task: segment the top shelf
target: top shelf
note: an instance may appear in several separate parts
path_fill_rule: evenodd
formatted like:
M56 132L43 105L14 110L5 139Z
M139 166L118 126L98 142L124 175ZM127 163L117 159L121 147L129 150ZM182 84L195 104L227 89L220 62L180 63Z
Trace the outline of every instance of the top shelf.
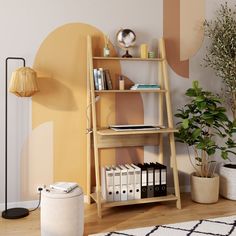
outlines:
M94 60L117 60L132 61L162 61L165 59L163 58L130 58L114 57L93 57Z

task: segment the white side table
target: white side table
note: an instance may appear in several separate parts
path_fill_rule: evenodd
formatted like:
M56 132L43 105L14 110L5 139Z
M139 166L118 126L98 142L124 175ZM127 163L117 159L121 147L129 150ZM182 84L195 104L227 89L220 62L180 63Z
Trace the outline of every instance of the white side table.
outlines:
M41 236L83 236L84 226L84 199L83 192L81 188L78 187L68 193L59 193L55 191L51 191L49 192L45 190L42 191L41 208Z

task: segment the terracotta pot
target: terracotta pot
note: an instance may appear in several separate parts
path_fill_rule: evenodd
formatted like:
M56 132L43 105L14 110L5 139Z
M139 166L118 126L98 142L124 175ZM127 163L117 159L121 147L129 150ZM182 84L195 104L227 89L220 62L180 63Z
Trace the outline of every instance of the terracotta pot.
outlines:
M235 163L233 164L226 164L220 167L220 172L219 170L220 176L220 194L224 197L231 200L236 200L236 165Z
M218 201L219 195L219 175L215 174L212 178L205 178L196 176L195 173L192 173L191 176L191 196L193 201L200 203L214 203Z

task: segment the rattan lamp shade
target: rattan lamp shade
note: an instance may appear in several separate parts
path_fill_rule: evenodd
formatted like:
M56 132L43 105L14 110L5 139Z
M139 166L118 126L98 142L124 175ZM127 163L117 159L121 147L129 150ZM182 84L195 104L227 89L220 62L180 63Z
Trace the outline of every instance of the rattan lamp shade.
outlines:
M29 97L39 91L37 82L36 73L34 70L28 67L21 67L12 73L12 75L9 87L9 92L13 93L18 96L21 97Z

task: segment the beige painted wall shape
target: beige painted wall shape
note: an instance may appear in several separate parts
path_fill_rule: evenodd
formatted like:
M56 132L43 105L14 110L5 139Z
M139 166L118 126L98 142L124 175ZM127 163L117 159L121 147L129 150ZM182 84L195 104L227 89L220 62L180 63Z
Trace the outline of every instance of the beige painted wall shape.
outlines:
M89 33L93 38L93 53L96 55L102 55L102 50L104 43L103 33L94 27L90 25L79 23L71 23L58 28L48 35L40 47L35 58L34 69L47 75L39 79L40 92L33 97L32 110L32 124L34 128L49 120L53 122L53 150L54 154L53 181L75 181L79 183L86 192L86 109L87 111L86 98L87 94L86 81L87 68L86 67L86 38ZM143 123L143 114L142 101L140 95L132 95L129 100L116 99L114 94L102 96L98 103L98 123L102 126L106 126L111 123L122 122L130 123L130 118L138 123ZM115 158L119 155L120 150L106 149L108 150L101 150L102 162L107 164L115 162ZM115 74L120 74L121 71L119 62L113 62L110 69L111 70L113 82L115 83ZM133 111L127 108L132 106L133 102L140 104L141 109L137 109ZM143 158L143 151L138 151L141 161ZM111 54L115 55L114 47L111 44ZM106 67L101 64L94 64L95 67ZM135 148L130 151L136 154ZM127 107L122 109L124 102ZM127 160L129 153L126 154Z
M200 26L203 22L205 18L205 0L164 0L163 5L164 16L163 23L163 34L166 41L166 45L167 59L169 64L174 71L179 75L185 78L189 78L189 60L199 49L202 44L203 40L203 30Z
M205 0L180 0L180 61L188 60L189 59L195 55L195 54L200 48L203 42L204 36L203 24L205 17Z
M22 149L21 158L21 169L20 167L21 173L21 200L33 200L37 198L37 187L44 184L49 185L53 180L53 138L54 140L53 133L53 121L49 121L43 123L35 128L29 136L28 140L25 143Z

